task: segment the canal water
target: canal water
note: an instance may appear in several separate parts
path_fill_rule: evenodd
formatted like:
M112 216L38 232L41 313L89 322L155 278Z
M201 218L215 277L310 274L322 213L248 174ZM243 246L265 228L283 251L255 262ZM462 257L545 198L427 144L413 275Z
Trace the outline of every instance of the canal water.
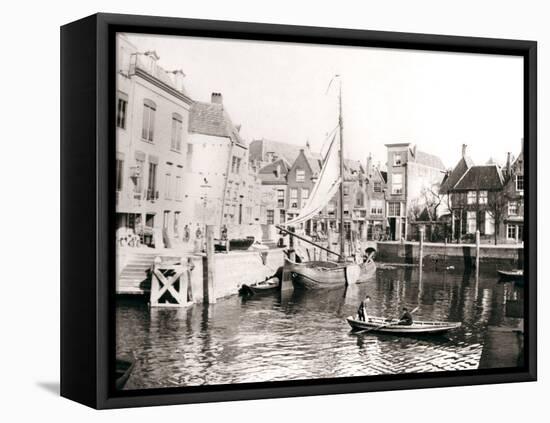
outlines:
M117 354L122 355L134 352L139 360L125 388L134 389L308 379L451 370L478 369L488 327L515 327L520 321L515 317L507 317L507 305L517 305L523 298L523 288L511 282L498 282L494 270L476 278L475 274L454 269L424 270L420 281L417 268L377 269L376 276L366 282L337 290L301 291L243 298L236 296L220 300L214 305L195 305L186 309L150 309L144 304L120 300L117 304ZM420 320L462 321L462 327L445 335L406 337L368 333L352 333L344 318L356 313L357 306L365 295L370 295L369 315L399 318L401 307L418 308L413 317Z

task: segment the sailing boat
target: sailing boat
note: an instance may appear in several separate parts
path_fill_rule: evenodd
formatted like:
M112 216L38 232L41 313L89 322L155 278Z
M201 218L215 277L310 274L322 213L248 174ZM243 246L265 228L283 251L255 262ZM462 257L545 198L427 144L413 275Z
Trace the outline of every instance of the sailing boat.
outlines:
M328 254L327 261L310 261L299 263L289 258L285 260L285 272L291 275L294 288L303 289L336 288L356 283L360 276L374 273L375 263L370 259L360 265L354 262L352 258L345 255L344 210L344 193L343 189L344 175L344 151L342 105L342 88L340 79L339 96L339 112L338 131L335 131L325 157L319 177L308 200L297 217L287 222L284 226L292 226L309 220L318 214L339 190L340 248L339 254L330 250L330 246L325 248L311 241L301 237L281 227L278 228L290 234L290 235L309 243L338 257L338 261L328 261Z

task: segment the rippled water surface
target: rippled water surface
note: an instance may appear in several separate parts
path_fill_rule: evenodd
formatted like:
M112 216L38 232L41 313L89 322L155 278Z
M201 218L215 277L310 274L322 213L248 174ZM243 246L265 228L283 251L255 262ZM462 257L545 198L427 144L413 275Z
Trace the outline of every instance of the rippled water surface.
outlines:
M368 375L395 373L469 369L478 368L488 325L496 326L515 325L514 319L505 317L506 300L522 298L522 288L510 283L498 282L492 272L476 280L475 275L454 270L424 271L420 282L417 270L399 268L377 271L376 277L364 283L333 291L296 291L286 294L276 294L245 299L235 296L209 306L196 305L186 309L149 309L146 305L120 301L117 305L117 354L135 353L139 361L125 389L169 387ZM369 314L397 318L403 305L413 309L420 306L413 317L423 320L461 321L462 328L442 336L403 337L370 333L354 334L345 321L346 316L354 314L361 299L366 294L370 295Z

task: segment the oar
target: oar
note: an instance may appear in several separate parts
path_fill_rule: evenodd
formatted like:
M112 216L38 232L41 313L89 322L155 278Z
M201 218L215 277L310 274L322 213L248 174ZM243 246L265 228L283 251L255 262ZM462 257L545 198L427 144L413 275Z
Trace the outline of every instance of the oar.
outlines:
M364 329L356 332L368 332L380 329L386 327L390 326L395 325L401 322L401 320L396 321L398 322L392 322L381 325L378 326L373 328L368 329ZM415 307L410 313L411 315L416 312L419 308L420 306Z

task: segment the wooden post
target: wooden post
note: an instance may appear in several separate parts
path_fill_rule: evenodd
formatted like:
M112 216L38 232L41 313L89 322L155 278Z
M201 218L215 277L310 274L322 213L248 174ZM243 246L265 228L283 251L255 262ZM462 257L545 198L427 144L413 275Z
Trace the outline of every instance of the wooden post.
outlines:
M480 255L480 231L478 230L476 230L476 275L477 276L479 275Z
M423 259L424 239L424 234L425 230L423 226L422 228L421 226L419 236L420 234L419 241L419 262L420 274L422 274L423 264Z
M215 266L214 247L214 225L207 225L205 230L206 252L205 256L203 256L203 302L211 304L217 303L214 292Z

